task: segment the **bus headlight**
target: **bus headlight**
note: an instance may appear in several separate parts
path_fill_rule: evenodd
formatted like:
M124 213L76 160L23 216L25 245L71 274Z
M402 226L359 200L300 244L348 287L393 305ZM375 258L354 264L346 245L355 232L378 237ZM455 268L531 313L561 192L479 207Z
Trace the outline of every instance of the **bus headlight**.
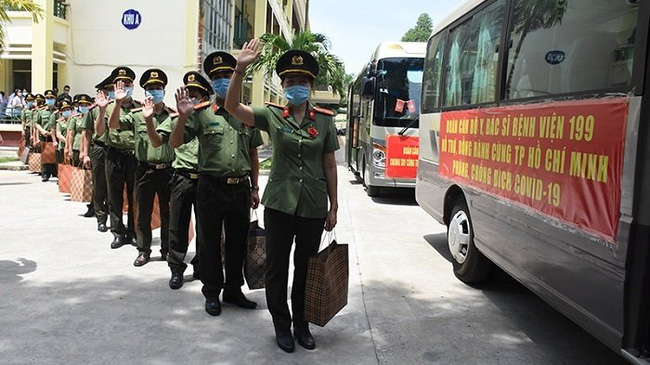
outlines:
M386 156L385 152L379 149L373 148L372 158L373 164L376 168L385 168L386 160Z

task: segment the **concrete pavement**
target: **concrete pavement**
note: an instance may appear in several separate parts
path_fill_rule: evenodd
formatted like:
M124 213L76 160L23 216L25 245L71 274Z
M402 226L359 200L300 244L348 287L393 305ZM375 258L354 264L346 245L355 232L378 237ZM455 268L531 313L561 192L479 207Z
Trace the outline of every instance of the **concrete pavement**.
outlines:
M492 282L477 288L468 287L454 278L446 247L445 230L418 207L411 194L396 194L370 199L365 194L362 187L344 167L339 168L339 212L336 233L339 242L350 244L349 304L324 328L311 326L319 348L310 352L297 345L295 354L286 354L275 345L273 329L262 290L243 291L260 305L253 312L224 304L222 316L212 318L204 312L200 281L187 281L179 291L168 289L169 271L165 262L156 261L157 246L152 261L140 269L131 265L137 254L133 246L110 250L111 233L98 233L95 220L81 217L86 204L71 202L57 191L56 182L42 183L37 176L24 171L0 171L0 364L382 364L624 364L622 359L508 276L497 273ZM261 176L260 185L264 186L267 177ZM154 245L159 244L156 231ZM193 255L193 244L188 259Z

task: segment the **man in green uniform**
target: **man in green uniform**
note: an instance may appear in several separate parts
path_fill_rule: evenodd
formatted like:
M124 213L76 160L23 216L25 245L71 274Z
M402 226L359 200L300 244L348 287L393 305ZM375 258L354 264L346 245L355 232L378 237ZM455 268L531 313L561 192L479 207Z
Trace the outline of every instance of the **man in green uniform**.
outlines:
M135 237L134 206L134 196L135 174L137 163L134 150L135 144L134 132L130 130L108 130L108 118L112 113L113 108L117 108L121 116L125 116L132 109L140 108L143 104L132 99L134 73L129 67L118 67L111 73L111 83L123 82L125 96L119 106L111 102L103 92L98 94L96 100L99 110L95 124L96 134L101 135L107 133L106 169L108 192L108 202L111 230L115 238L111 243L111 248L115 249L127 244L137 246L137 241ZM122 219L123 193L125 185L127 190L128 210L127 226L125 227Z
M44 94L46 108L37 112L36 122L35 126L39 133L38 134L42 150L46 143L54 143L56 136L52 134L52 129L55 125L50 126L50 119L54 118L56 95L52 90L47 90ZM45 164L41 163L42 182L48 182L51 176L56 176L56 164L49 163Z
M93 189L92 199L93 207L98 226L98 231L107 233L108 229L106 225L108 214L108 198L106 168L106 142L108 133L104 133L100 134L96 133L95 125L99 112L99 108L94 104L90 106L81 123L83 131L80 149L80 159L86 168L90 167L92 169ZM112 99L107 95L114 90L111 75L94 87L107 98Z
M183 274L187 266L184 262L189 243L188 231L190 226L192 206L196 209L197 188L199 176L198 167L198 151L199 145L198 138L195 137L189 142L182 145L175 149L176 157L172 165L175 171L171 185L170 212L170 224L169 228L170 234L168 262L171 272L169 283L171 289L179 289L183 284ZM184 75L183 81L191 99L195 102L195 108L200 108L206 105L210 105L209 99L213 91L210 84L202 75L195 71L190 71ZM158 127L157 131L162 141L167 142L177 120L170 119ZM194 277L199 279L199 249L197 244L196 253L191 262L194 268Z
M73 101L78 105L76 114L71 117L68 122L68 129L66 137L67 146L68 145L72 147L68 149L68 159L73 162L73 166L80 166L81 161L80 156L82 138L84 127L84 121L92 101L89 95L83 94L76 94Z
M72 115L72 104L68 97L60 97L57 102L58 111L51 116L53 125L55 129L56 139L58 141L57 158L57 163L63 163L65 153L69 147L66 143L67 124Z
M22 132L22 136L25 141L26 147L31 147L31 135L32 119L32 115L34 112L36 104L34 94L28 93L25 98L26 105L21 114Z
M228 114L222 106L236 60L230 54L223 52L216 52L209 55L204 62L204 69L212 80L212 85L216 95L216 102L210 107L205 107L194 113L194 106L184 88L177 93L177 103L179 110L179 119L169 139L173 148L199 137L199 170L200 174L197 192L197 217L198 225L197 240L200 252L200 277L203 284L202 291L206 299L205 309L208 314L215 316L221 314L220 292L224 291L223 300L241 307L252 309L258 304L247 299L241 291L243 283L243 263L245 258L246 242L250 216L250 207L259 204L257 180L259 171L257 147L263 143L260 132L254 128L249 128ZM222 225L225 221L226 276L224 281L221 259L221 241Z
M31 138L31 145L33 149L38 149L37 144L38 146L39 137L40 133L36 127L36 120L40 111L44 108L45 100L44 96L41 94L35 94L35 106L31 114L30 121L29 119Z
M167 257L169 238L169 216L170 182L172 174L171 164L175 157L173 149L166 143L161 143L155 129L161 124L172 118L176 113L164 105L164 88L167 83L167 76L161 69L149 69L143 73L140 79L140 86L145 90L146 98L143 108L134 109L127 115L120 117L120 111L116 108L121 108L123 102L127 95L122 81L117 82L115 94L115 107L110 115L109 124L111 130L133 131L135 139L135 156L138 162L136 177L135 193L137 204L137 246L139 253L133 266L144 266L150 259L152 238L151 223L155 194L158 195L161 223L161 256L164 261ZM153 139L157 140L155 144L158 148L154 147ZM152 133L151 140L148 133Z

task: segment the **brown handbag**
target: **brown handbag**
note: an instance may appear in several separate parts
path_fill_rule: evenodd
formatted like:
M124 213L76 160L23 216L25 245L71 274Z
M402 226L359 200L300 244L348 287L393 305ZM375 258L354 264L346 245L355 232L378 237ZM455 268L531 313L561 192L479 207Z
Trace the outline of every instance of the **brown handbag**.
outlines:
M40 172L41 170L41 154L37 152L30 152L28 158L29 171L34 172Z
M304 319L319 326L323 327L347 304L348 294L349 266L348 268L348 245L344 244L338 244L334 238L327 247L316 255L309 258L307 268L305 292Z
M56 146L54 146L52 142L43 142L41 145L41 163L44 164L53 164L57 163L56 156L56 150L57 150Z
M71 175L74 168L72 165L66 164L58 164L57 172L58 180L58 187L60 193L71 194Z
M266 248L266 233L265 229L260 227L256 211L254 211L255 219L250 224L247 241L246 258L244 265L244 275L248 286L250 290L261 289L265 287L265 280L267 253Z
M92 172L93 171L79 168L73 168L71 172L70 201L86 202L90 202L92 198Z

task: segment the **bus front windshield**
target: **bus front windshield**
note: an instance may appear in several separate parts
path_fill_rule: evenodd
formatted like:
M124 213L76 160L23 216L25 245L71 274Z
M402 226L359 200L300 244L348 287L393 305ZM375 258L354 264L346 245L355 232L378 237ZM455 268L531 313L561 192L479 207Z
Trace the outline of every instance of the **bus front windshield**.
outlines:
M378 60L376 76L377 94L375 101L375 111L374 124L379 126L402 127L410 124L419 114L420 99L423 70L423 58L390 58ZM415 122L412 127L418 127Z

